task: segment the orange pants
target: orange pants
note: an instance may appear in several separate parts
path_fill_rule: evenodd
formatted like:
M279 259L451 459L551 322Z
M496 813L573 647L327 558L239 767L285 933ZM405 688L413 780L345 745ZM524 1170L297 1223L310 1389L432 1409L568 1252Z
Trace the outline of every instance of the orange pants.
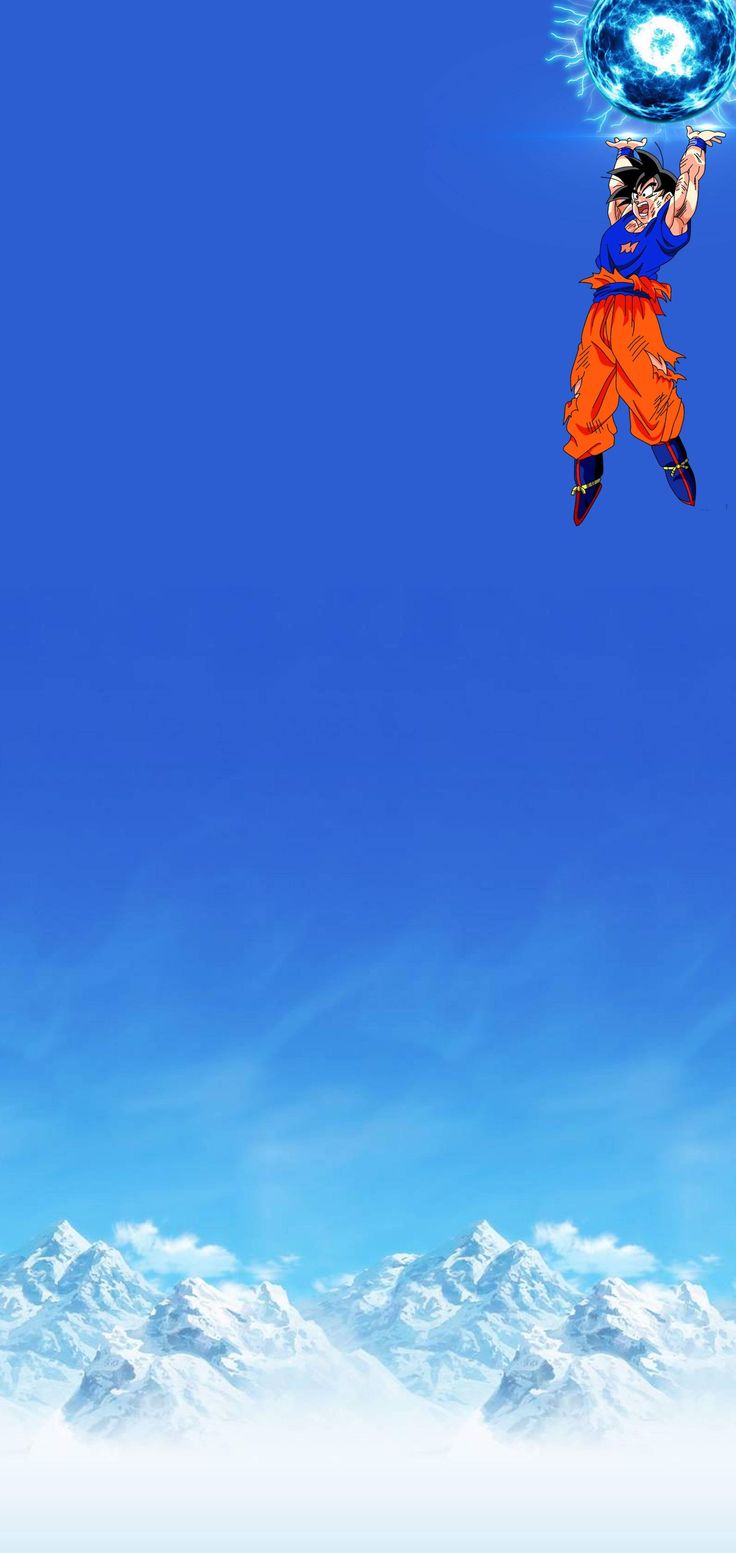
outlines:
M669 295L669 287L651 282L646 298L619 294L594 302L588 313L570 377L573 396L565 406L564 417L569 436L564 450L576 459L607 451L613 445L616 431L613 415L621 398L629 408L631 432L637 439L654 446L680 435L685 409L676 386L683 376L672 370L680 355L666 347L659 325L657 295ZM595 285L617 277L604 272L588 279Z

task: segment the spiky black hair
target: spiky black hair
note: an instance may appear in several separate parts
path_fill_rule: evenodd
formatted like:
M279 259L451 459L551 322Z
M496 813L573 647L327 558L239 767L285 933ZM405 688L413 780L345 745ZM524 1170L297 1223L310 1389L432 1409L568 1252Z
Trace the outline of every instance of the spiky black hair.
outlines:
M609 197L621 201L625 199L630 202L634 192L638 186L654 176L665 194L671 194L675 191L677 176L666 168L656 156L643 150L636 150L626 154L631 158L630 165L623 165L611 170L605 177L618 179L618 186Z

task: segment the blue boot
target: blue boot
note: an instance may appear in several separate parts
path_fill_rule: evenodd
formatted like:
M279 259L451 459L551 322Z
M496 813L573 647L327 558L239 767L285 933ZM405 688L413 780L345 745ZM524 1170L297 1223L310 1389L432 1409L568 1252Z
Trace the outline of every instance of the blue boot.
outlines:
M587 514L600 493L603 474L603 454L596 454L575 461L575 484L572 489L572 493L575 497L573 516L574 523L578 526L583 522Z
M659 465L664 470L669 487L681 502L691 506L695 506L696 490L695 477L689 463L683 442L678 436L669 441L653 446L652 450Z

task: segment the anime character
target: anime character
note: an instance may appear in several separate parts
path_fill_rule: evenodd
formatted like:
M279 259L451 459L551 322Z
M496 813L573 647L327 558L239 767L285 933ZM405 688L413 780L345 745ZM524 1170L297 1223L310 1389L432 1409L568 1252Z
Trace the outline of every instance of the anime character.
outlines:
M603 454L613 446L616 430L613 415L621 397L629 409L632 434L651 447L672 491L684 504L695 505L695 478L680 436L685 410L676 385L683 377L673 369L681 355L665 345L659 322L661 297L670 298L671 287L658 281L659 269L688 245L708 148L724 139L724 131L687 128L688 140L677 179L655 156L643 149L647 139L619 138L605 142L619 153L609 177L608 228L601 241L596 273L584 279L595 292L586 320L571 374L572 397L563 411L569 437L564 449L575 460L574 523L581 524L600 493L603 476Z

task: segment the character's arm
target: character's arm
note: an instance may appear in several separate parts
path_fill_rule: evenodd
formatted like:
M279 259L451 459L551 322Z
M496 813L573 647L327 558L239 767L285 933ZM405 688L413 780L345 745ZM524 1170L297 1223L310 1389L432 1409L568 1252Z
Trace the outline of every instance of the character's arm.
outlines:
M616 137L605 144L618 151L617 160L612 171L609 183L608 217L611 224L618 220L631 205L631 198L624 190L616 175L618 168L631 167L633 159L625 153L643 147L646 143L646 137L641 139Z
M680 173L674 193L666 208L664 220L674 236L683 236L697 208L699 184L705 170L706 155L705 148L719 144L724 137L725 132L714 130L696 130L687 126L688 144L680 163ZM697 145L693 141L702 142Z

